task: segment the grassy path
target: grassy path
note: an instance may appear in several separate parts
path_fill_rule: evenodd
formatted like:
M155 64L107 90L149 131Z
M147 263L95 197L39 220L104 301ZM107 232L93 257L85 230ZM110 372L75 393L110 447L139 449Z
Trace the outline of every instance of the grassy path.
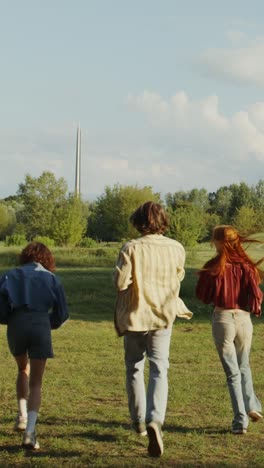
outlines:
M188 306L195 314L191 322L177 321L173 330L169 376L169 400L164 435L165 452L161 460L150 459L147 455L147 439L139 437L131 431L126 399L122 340L116 336L112 323L115 295L112 285L110 259L107 268L99 266L65 267L58 271L65 286L72 319L60 329L53 332L55 359L48 361L43 387L43 400L37 429L41 448L37 453L27 454L21 448L21 435L13 432L13 426L16 413L15 387L16 369L7 347L4 326L0 326L1 365L0 370L0 467L87 467L151 467L189 467L264 467L264 423L250 424L248 433L243 436L235 436L230 433L232 414L224 375L211 339L210 309L198 303L193 296L196 279L195 271L211 253L204 245L198 252L190 252L187 259L186 277L182 286L182 296ZM264 377L263 366L264 344L264 320L254 320L254 336L251 360L256 393L264 403Z

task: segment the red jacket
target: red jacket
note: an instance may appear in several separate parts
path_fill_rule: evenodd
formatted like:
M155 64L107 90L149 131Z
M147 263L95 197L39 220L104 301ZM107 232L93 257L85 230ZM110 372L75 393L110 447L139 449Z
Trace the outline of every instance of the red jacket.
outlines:
M196 295L199 300L206 304L212 304L219 307L227 309L237 309L248 310L256 315L261 315L261 305L263 298L263 294L257 283L255 272L249 265L240 263L235 263L233 264L227 264L223 274L214 275L210 272L205 270L199 271L199 279L196 288Z

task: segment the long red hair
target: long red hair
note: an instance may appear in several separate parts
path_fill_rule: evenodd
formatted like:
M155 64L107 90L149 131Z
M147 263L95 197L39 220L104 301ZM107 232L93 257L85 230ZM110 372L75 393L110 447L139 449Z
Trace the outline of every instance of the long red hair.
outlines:
M244 243L250 244L255 243L263 243L260 241L241 236L235 228L229 225L220 225L213 228L211 243L215 245L217 249L217 255L206 263L203 268L203 270L207 270L213 275L218 275L223 273L227 263L232 264L237 263L246 264L255 271L257 281L259 284L264 276L264 272L257 267L264 260L264 256L258 262L254 262L247 254L242 245Z

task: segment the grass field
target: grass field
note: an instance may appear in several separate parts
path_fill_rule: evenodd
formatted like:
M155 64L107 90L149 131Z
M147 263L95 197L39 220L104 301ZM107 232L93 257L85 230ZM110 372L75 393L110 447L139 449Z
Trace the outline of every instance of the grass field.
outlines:
M194 313L194 318L190 321L177 320L173 329L169 376L169 400L164 435L165 452L161 459L152 459L147 456L147 439L139 437L131 431L126 399L122 340L116 336L113 325L115 294L112 284L111 275L117 249L108 249L105 254L83 250L77 252L61 250L55 251L58 262L58 273L65 286L71 318L61 329L53 332L55 359L48 361L43 387L43 400L37 428L41 451L34 453L26 453L21 448L21 435L12 431L16 412L15 386L16 368L7 348L4 325L0 327L1 364L0 375L1 404L0 409L0 466L66 467L133 467L168 466L223 467L227 466L254 467L264 467L264 423L250 424L248 434L236 437L230 433L232 414L224 376L214 348L211 336L210 317L211 309L197 302L194 296L196 277L195 272L213 252L207 244L187 252L186 277L182 285L182 296L188 306ZM256 393L264 403L263 340L263 319L254 320L254 339L252 348L251 361ZM14 250L2 248L0 252L0 272L14 265L15 254ZM249 249L253 257L258 258L264 254L264 247L256 247Z

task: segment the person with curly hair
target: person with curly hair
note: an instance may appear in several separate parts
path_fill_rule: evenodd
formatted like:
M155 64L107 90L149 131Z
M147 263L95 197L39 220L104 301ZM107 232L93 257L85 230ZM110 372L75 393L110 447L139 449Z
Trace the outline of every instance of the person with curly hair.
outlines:
M68 319L68 314L64 290L60 282L54 273L55 267L55 260L49 249L43 244L39 242L30 242L22 251L19 257L19 266L5 273L0 279L0 310L6 311L7 335L9 348L16 361L18 370L16 389L18 405L18 414L14 430L24 431L22 446L28 449L39 449L39 444L36 438L35 426L41 402L41 386L47 358L53 358L53 353L51 335L51 329L55 329Z
M160 204L149 201L138 207L135 212L131 215L130 220L141 236L124 244L120 251L115 270L113 274L114 282L118 291L115 314L115 324L118 335L124 337L126 376L126 383L128 398L128 405L133 427L140 436L148 435L149 441L148 452L151 457L160 457L163 452L162 426L164 422L167 404L168 386L169 350L173 323L176 316L190 319L192 314L179 297L180 284L184 277L185 249L179 242L163 235L168 227L168 219L166 213ZM144 382L144 364L147 356L150 369L148 387L146 393Z
M225 373L233 410L232 434L246 434L248 426L249 418L254 422L262 419L262 406L254 391L249 359L253 329L250 312L258 318L261 314L261 305L263 298L263 294L259 286L263 273L259 268L259 264L263 261L263 258L255 263L247 254L242 244L259 241L241 236L235 228L229 225L220 225L213 228L212 243L216 249L216 255L204 265L200 271L196 291L197 298L206 304L213 304L214 308L212 322L212 332L216 348Z

